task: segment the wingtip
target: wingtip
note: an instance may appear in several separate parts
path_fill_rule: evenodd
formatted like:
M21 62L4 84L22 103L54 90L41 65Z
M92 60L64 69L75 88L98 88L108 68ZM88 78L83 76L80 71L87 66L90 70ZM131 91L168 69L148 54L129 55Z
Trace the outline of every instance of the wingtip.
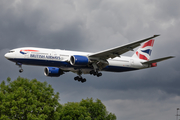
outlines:
M170 58L175 58L175 56L170 56Z
M161 35L159 33L158 35L154 35L154 37L157 37Z

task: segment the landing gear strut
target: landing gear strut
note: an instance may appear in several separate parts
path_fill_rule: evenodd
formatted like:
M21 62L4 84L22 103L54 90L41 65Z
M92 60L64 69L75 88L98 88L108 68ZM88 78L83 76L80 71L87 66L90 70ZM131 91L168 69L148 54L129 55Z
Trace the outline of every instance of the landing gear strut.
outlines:
M16 63L16 65L18 65L20 67L19 72L22 73L23 71L22 67L22 63Z
M95 70L90 71L90 74L98 77L102 76L102 73L98 72L99 70L99 69L96 63L93 63L92 65L94 69Z
M83 83L86 82L86 79L84 78L82 78L81 74L82 76L82 71L80 69L77 74L79 75L75 77L74 78L75 82L77 79L78 81Z

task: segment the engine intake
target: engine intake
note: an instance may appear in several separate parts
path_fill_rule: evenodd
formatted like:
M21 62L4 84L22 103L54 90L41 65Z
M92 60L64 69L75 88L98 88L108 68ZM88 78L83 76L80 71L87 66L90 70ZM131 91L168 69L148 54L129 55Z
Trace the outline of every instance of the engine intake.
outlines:
M58 77L63 74L65 73L59 68L55 67L46 67L44 70L44 74L47 76L54 77Z
M71 65L78 66L84 66L88 65L89 61L88 57L79 55L74 55L70 57L70 61Z

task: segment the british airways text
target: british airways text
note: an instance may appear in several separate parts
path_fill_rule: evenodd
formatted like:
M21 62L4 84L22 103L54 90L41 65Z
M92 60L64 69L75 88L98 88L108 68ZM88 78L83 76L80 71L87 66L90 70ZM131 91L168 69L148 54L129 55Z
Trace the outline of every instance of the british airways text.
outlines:
M44 59L42 58L50 59L54 59L58 60L62 59L58 56L44 55L30 54L30 57L33 58L37 58Z

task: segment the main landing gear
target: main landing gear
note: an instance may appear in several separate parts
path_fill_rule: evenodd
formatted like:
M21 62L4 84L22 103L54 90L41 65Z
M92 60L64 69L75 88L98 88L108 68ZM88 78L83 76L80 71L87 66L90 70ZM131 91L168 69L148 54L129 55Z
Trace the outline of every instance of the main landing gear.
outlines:
M101 73L97 71L92 70L91 72L90 70L90 75L93 75L98 77L102 76L102 73Z
M16 63L16 65L18 65L20 67L19 72L22 73L23 71L22 67L22 63Z
M86 82L86 79L84 78L82 78L81 74L82 76L82 71L80 70L77 72L78 76L74 77L75 82L77 79L78 81L83 83Z
M86 79L81 77L82 76L77 76L73 78L75 79L73 80L78 80L80 82L81 80L82 83L86 82Z
M90 75L93 75L98 77L102 76L102 73L98 72L99 70L99 69L96 63L93 63L92 65L94 69L95 70L90 71Z

